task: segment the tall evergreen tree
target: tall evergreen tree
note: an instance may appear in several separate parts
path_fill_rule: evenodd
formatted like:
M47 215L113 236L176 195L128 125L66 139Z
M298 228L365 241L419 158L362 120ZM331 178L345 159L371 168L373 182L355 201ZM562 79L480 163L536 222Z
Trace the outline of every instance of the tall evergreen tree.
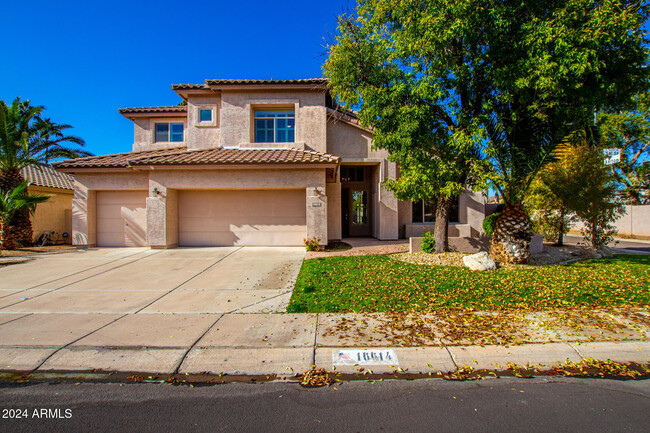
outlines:
M69 147L68 143L78 146L84 146L84 140L76 136L66 135L68 129L73 128L69 125L57 124L42 116L44 106L32 106L29 101L23 101L17 98L9 105L0 99L0 193L4 194L12 190L25 181L20 170L31 165L40 166L58 158L74 158L91 154L76 147ZM24 209L13 213L12 220L7 223L8 227L4 231L4 235L11 237L13 242L23 245L31 244L33 235L28 211Z

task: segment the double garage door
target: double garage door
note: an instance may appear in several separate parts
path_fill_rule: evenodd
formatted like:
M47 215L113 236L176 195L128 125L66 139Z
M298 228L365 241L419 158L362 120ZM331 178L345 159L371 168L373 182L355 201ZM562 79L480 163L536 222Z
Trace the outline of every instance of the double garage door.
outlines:
M199 246L258 245L289 246L302 245L306 234L306 199L304 190L195 190L193 191L179 191L179 246Z
M178 233L180 246L225 246L234 245L285 246L302 245L306 234L305 190L194 190L192 191L179 191L178 202ZM146 191L103 191L97 193L97 246L146 246Z

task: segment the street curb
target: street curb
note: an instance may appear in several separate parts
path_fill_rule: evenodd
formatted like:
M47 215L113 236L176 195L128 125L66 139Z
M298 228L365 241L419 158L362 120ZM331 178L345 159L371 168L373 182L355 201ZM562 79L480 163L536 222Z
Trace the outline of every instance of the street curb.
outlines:
M66 368L63 363L46 368L42 365L34 369L0 369L0 382L12 382L19 383L27 381L128 382L209 383L283 381L297 381L302 373L312 368L321 368L344 380L387 379L411 379L444 376L462 370L480 371L507 374L507 365L535 366L536 370L546 375L553 367L566 362L578 362L595 359L629 365L650 366L650 342L632 341L598 342L527 344L514 346L380 347L316 347L315 364L309 365L305 358L311 359L312 348L293 349L294 358L286 357L288 348L265 349L265 359L251 360L251 349L243 349L240 353L243 357L238 367L237 359L227 359L228 367L212 358L207 358L207 364L198 364L195 360L191 367L162 371L147 371L146 364L133 362L132 367L124 357L131 353L134 359L152 349L138 349L127 352L123 349L95 348L99 361L112 357L119 357L121 369L110 368L110 363L99 362L94 364L88 358L89 350L79 351L83 359L69 359L67 364L74 368ZM393 365L358 364L342 366L334 364L332 355L343 349L350 350L392 350L398 359ZM39 350L32 348L13 348L19 354ZM271 356L271 362L267 362L266 356Z

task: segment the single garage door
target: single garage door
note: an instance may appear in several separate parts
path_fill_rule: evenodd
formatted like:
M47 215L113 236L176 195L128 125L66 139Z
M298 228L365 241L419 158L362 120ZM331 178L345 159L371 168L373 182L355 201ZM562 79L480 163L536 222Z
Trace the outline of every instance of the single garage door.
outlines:
M146 246L146 203L147 191L98 191L96 196L97 204L97 246L108 247L115 247Z
M293 246L302 245L306 234L306 190L197 190L195 191L179 191L179 246L226 246L230 245L241 246Z

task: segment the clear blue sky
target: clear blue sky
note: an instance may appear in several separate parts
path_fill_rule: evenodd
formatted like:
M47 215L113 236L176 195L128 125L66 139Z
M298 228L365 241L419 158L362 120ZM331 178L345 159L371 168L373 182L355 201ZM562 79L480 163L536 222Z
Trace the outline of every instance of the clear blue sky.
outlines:
M85 139L90 153L101 154L130 151L133 138L132 122L122 117L116 110L122 107L176 104L182 100L169 88L174 83L200 83L209 78L227 78L282 79L321 77L327 35L336 31L336 17L348 7L354 8L356 2L344 0L265 1L261 0L214 1L200 0L171 1L75 0L10 0L3 3L0 20L0 99L10 102L17 96L47 108L45 114L55 122L74 125L73 133Z

